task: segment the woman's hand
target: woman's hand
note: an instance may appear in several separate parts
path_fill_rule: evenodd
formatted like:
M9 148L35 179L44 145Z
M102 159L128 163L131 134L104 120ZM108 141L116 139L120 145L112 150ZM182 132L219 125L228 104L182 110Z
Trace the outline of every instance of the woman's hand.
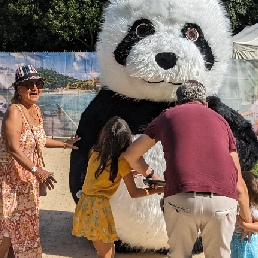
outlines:
M52 183L57 183L57 182L53 176L54 174L53 172L49 172L45 170L41 169L43 168L38 168L36 172L34 174L41 183L45 183L45 184L49 190L54 189L54 184Z
M76 146L74 146L74 143L80 140L82 138L77 135L74 137L72 137L64 142L66 148L77 149L79 148Z

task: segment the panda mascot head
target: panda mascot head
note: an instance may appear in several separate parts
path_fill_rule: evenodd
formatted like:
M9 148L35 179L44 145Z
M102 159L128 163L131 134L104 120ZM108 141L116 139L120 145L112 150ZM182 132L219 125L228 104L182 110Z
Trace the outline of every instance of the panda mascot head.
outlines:
M195 79L202 82L206 86L207 94L217 93L218 89L221 85L221 81L226 69L229 58L232 54L231 41L229 30L229 22L221 5L217 0L208 1L204 0L156 0L149 2L145 0L113 0L106 10L104 23L99 38L97 49L101 73L101 80L103 85L124 96L139 99L146 99L156 101L175 101L175 91L180 83L189 79Z
M110 117L117 115L127 121L135 138L142 133L149 123L165 109L175 105L175 92L179 84L189 79L196 79L205 85L209 95L217 93L219 88L223 87L222 81L230 57L232 53L229 23L224 8L218 0L151 0L111 0L105 12L104 21L97 45L97 51L101 74L100 78L103 87L82 114L77 133L82 138L78 144L79 150L72 150L69 179L70 189L75 201L77 202L76 192L81 189L84 180L88 159L88 153L95 142L101 129ZM164 220L159 204L161 196L156 195L135 199L131 199L123 182L111 200L111 204L117 231L121 241L133 248L154 249L162 249L167 248L167 238ZM252 148L245 146L248 150L242 159L245 164L249 155L258 150L257 143L252 134L246 136L246 130L251 131L251 126L239 117L238 113L223 105L218 98L214 97L212 106L216 112L225 113L226 118L239 118L239 124L235 127L236 131L243 130L239 135L240 149L244 141L249 142L250 137L254 143ZM144 157L161 178L165 169L165 163L161 144L156 144ZM141 178L136 180L138 187L144 187ZM233 112L237 117L230 116ZM257 155L252 162L258 159Z

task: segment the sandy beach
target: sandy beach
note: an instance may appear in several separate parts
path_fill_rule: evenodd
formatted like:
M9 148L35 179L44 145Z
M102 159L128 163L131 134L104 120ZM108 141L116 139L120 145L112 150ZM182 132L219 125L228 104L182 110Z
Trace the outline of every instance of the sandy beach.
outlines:
M44 197L41 197L40 210L40 229L41 241L43 252L43 258L52 258L61 257L66 258L70 257L77 258L81 258L85 257L92 258L96 257L94 249L90 241L83 238L78 238L71 235L73 213L75 208L75 204L69 191L69 168L70 150L58 149L44 149L43 154L46 165L46 170L51 171L55 173L55 177L58 182L55 186L55 190L48 191L48 195ZM154 253L141 253L123 254L117 253L115 257L120 258L132 257L139 258L164 258L167 256ZM204 258L203 254L193 256L193 258Z
M50 90L44 89L44 90L41 95L41 96L52 95L56 95L69 94L73 95L76 94L81 95L79 94L90 93L95 94L98 92L91 90L76 90L78 89L70 90L63 89L57 90L56 91Z

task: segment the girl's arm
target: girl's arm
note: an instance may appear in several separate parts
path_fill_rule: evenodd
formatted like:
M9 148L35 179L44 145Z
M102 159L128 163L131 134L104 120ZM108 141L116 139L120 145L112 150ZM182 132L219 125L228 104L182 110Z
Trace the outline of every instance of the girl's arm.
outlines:
M257 219L253 219L253 223L248 223L244 222L244 221L238 214L237 219L237 221L238 225L246 231L257 232L258 232L258 217Z
M65 141L64 142L62 141L57 140L50 138L47 137L46 139L46 143L45 147L50 148L62 148L66 149L67 148L73 149L77 149L79 148L73 145L73 144L81 139L80 137L76 136L77 137L72 137L72 138Z
M130 173L123 177L125 184L129 193L132 198L136 198L146 196L157 193L158 194L164 193L164 188L163 186L159 186L155 189L156 188L137 188L134 180L134 176L132 172L130 172Z

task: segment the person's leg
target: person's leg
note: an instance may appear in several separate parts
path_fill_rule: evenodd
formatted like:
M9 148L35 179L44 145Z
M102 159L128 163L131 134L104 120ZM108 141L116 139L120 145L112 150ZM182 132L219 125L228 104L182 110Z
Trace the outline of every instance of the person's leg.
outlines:
M206 258L230 258L230 243L232 239L233 233L235 226L237 210L237 201L231 198L220 196L214 195L210 197L203 197L203 223L201 228L201 232L203 244L204 253Z
M7 258L15 258L14 250L13 250L12 246L10 246Z
M7 251L8 253L9 248L11 245L11 241L9 237L3 237L2 243L0 245L0 258L2 258L6 257Z
M99 241L92 241L95 248L97 252L98 258L114 258L115 252L115 247L114 242L106 243L105 243L101 240L97 240Z
M193 194L187 193L181 193L171 196L164 198L164 218L166 223L166 227L168 238L169 252L167 255L168 258L176 258L174 257L183 258L192 258L192 249L196 239L198 235L199 223L200 219L199 212L199 197L194 197Z

